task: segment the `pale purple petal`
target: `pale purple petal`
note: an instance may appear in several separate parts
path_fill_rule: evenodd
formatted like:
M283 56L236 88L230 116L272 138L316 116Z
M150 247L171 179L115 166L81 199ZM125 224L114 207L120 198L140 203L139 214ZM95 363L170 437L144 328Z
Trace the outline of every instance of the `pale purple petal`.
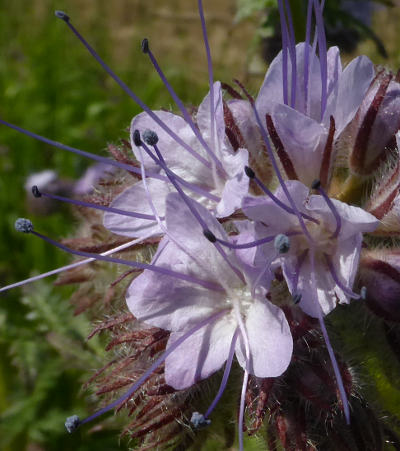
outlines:
M250 307L248 311L245 326L249 342L250 352L249 373L259 377L276 377L282 374L287 368L291 360L293 345L290 329L285 316L282 310L268 301L256 300ZM245 356L243 339L240 334L236 349L236 355L241 366L245 369Z
M234 321L228 321L225 315L219 320L201 329L190 337L167 358L165 364L165 377L166 383L177 389L183 389L189 387L195 383L210 376L221 368L227 359L232 339L237 326ZM176 332L171 334L167 348L184 334Z
M135 218L121 215L116 213L106 212L103 218L103 223L106 228L112 232L122 236L136 237L147 236L151 233L155 235L162 233L157 222L152 220ZM114 199L110 206L121 210L149 215L153 215L153 212L149 204L147 195L142 180L125 190ZM165 217L165 205L166 197L172 189L172 185L166 183L155 179L147 179L147 186L154 205L159 216Z
M335 255L331 258L335 271L341 283L348 288L352 289L359 264L362 241L362 233L357 233L346 240L338 242ZM338 286L335 291L339 299L340 303L348 303L349 299Z
M366 56L360 56L353 60L344 70L340 78L338 94L335 100L335 106L330 108L335 119L336 133L338 137L348 123L352 120L362 102L365 95L375 75L374 67L371 61ZM324 120L328 121L329 117Z
M224 154L224 167L231 176L225 184L222 193L221 200L217 206L216 212L218 217L225 217L229 216L237 210L241 208L243 199L248 194L249 184L249 179L244 172L244 168L248 163L248 152L244 149L240 149L234 154L229 155Z
M358 207L348 205L335 199L331 199L332 202L341 218L342 225L338 240L344 240L360 232L364 233L373 232L378 227L379 222L373 215ZM322 196L311 195L306 208L311 212L315 212L323 218L326 226L333 232L336 227L336 222L332 213Z
M305 115L285 105L277 105L274 109L272 116L273 123L285 150L292 162L299 179L306 185L311 185L312 181L319 177L320 170L323 152L327 136L327 131L324 126Z
M136 129L142 133L146 130L152 130L156 132L159 139L158 146L169 168L188 182L201 183L203 187L213 187L212 173L207 167L180 145L145 113L141 113L133 118L130 129L131 133L131 145L136 158L140 162L142 156L146 169L155 172L159 171L160 167L142 150L140 153L133 140L133 134ZM183 118L174 114L163 111L154 111L155 114L185 142L204 158L206 158L206 154L204 149L200 144L190 127Z

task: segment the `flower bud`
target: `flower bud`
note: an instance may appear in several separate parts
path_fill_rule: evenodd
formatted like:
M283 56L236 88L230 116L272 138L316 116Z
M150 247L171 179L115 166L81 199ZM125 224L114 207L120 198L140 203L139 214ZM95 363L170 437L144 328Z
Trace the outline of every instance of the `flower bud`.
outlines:
M366 302L369 308L377 315L387 320L400 322L400 249L382 249L365 252L361 259L360 266L360 283L366 287Z
M398 130L400 126L400 119L399 115L400 107L400 84L394 80L393 75L382 70L377 74L368 91L356 115L348 129L351 135L344 139L350 140L346 143L350 146L349 157L349 166L351 171L355 174L361 176L370 176L374 174L382 162L386 161L390 154L396 147L395 138L395 134Z

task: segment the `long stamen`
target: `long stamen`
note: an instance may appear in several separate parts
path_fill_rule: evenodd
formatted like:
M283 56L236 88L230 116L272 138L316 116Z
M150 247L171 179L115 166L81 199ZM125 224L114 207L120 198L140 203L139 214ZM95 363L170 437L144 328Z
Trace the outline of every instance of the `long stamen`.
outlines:
M188 182L179 176L174 172L167 167L168 172L172 175L174 179L180 183L183 186L194 192L211 200L215 202L220 202L221 198L198 186L192 183ZM143 144L141 140L139 130L135 130L133 133L133 140L136 146L139 147ZM152 158L155 163L161 167L163 167L158 158L150 152L145 152ZM171 180L167 177L161 176L167 181ZM147 134L154 133L148 130L146 130Z
M330 273L334 281L339 288L348 296L354 299L360 299L363 297L362 296L354 292L348 287L347 287L340 281L333 264L330 258L327 254L324 254Z
M313 239L308 231L301 214L293 200L288 190L281 174L269 140L267 132L256 108L254 100L248 96L248 94L244 89L244 92L248 97L260 131L267 150L268 155L272 164L273 168L283 190L294 212L298 218L301 227L304 233L308 240L312 243ZM240 82L238 86L242 86Z
M10 123L0 118L0 123L25 135L42 142L57 148L63 150L74 153L80 156L87 158L125 170L132 173L140 175L140 169L128 164L123 163L113 160L101 156L77 149L67 145L49 139ZM148 176L154 178L163 180L163 177L156 173L148 172Z
M329 197L325 191L321 186L321 184L319 180L315 180L312 184L312 188L316 190L321 194L328 206L334 216L336 223L336 228L334 232L331 237L332 239L337 238L340 232L342 222L341 217L332 201Z
M315 277L315 257L314 252L312 249L310 253L311 267L311 279L314 290L314 294L315 301L318 305L318 318L321 329L327 348L334 371L335 377L338 385L340 397L341 399L347 424L350 424L350 416L349 405L347 395L344 386L341 374L339 368L329 337L323 318L323 315L321 307L319 304L317 296L317 289Z
M37 186L32 186L32 192L35 197L39 198L43 196L51 199L83 207L91 208L107 212L118 214L124 216L142 219L154 221L156 220L156 217L152 215L126 211L111 207L104 206L73 199L67 198L57 195L44 192L39 190Z
M254 171L246 165L244 169L247 176L251 179L253 179L266 195L268 195L277 205L290 214L296 215L296 212L277 198L263 183L256 175ZM313 222L319 224L318 220L304 213L300 213L303 218Z
M62 12L56 10L56 16L64 21L70 29L100 65L133 100L168 134L181 146L186 150L194 157L207 167L210 168L210 163L195 151L185 142L169 127L132 91L111 69L101 58L97 53L72 24L71 24L69 16Z
M208 228L201 216L197 211L192 201L184 192L177 182L174 176L168 168L162 155L157 146L158 138L155 132L151 132L153 137L148 136L148 142L154 149L158 157L159 163L163 169L173 185L180 195L182 199L185 203L193 215L199 223L203 229L203 230ZM219 253L223 258L228 265L234 272L243 283L244 281L243 276L239 270L232 265L224 251L218 243L214 243L215 247ZM153 154L143 141L142 146L145 151L150 156Z
M208 228L203 231L204 236L211 242L217 242L224 246L225 246L231 249L246 249L259 246L264 244L270 242L274 241L278 235L274 235L270 236L254 241L246 243L238 244L223 240L216 237ZM285 235L287 236L301 235L301 232L289 232Z
M309 63L310 51L311 29L312 10L313 0L308 0L307 13L306 29L305 44L304 67L304 96L305 114L308 115L308 96L309 74L310 68Z
M167 358L172 353L189 338L199 330L218 319L225 314L226 314L227 310L223 310L207 318L200 322L183 335L171 345L167 349L133 385L126 393L105 407L83 420L75 421L75 429L80 426L91 421L127 401L132 395L152 374Z
M148 270L167 276L199 285L210 290L219 291L224 291L220 285L178 272L165 268L149 264L121 259L111 257L72 249L38 232L33 229L32 223L29 220L24 219L20 220L17 220L15 224L16 230L25 233L30 233L64 251L71 254L111 263L120 264L139 269ZM26 225L30 223L31 229L25 228L28 226L22 225L21 221L25 221Z
M278 0L278 6L280 17L281 28L282 42L282 69L283 81L282 79L283 85L283 101L285 105L289 105L288 98L288 33L286 21L286 18L284 14L282 0Z
M295 35L292 17L291 11L290 4L287 0L284 0L285 7L287 16L287 20L289 32L288 36L289 38L289 49L291 61L291 99L290 106L294 109L296 102L296 98L297 76L297 65L296 46Z
M40 280L47 277L61 273L90 263L96 260L96 258L92 257L64 266L60 267L50 271L38 275L1 288L0 289L0 293L15 288ZM142 242L151 237L154 233L150 233L144 236L128 242L100 254L102 256L107 256L112 254L118 252L122 251Z
M221 398L225 390L232 366L236 343L239 334L239 330L237 329L233 337L230 348L223 376L218 392L205 414L204 419L209 417Z
M306 249L298 258L296 263L295 272L292 281L293 290L292 288L293 296L293 301L296 305L297 304L299 303L302 297L301 293L298 293L297 290L298 282L301 268L308 253L308 249Z
M325 30L323 21L322 12L322 8L318 0L314 0L314 5L316 25L318 37L318 46L320 63L321 77L321 121L322 121L325 111L327 104L327 50Z
M204 14L204 10L202 0L198 0L198 7L200 18L203 36L207 59L208 73L209 77L210 99L210 119L211 141L215 149L215 122L214 99L214 82L213 67L210 48L208 38L206 24Z
M216 165L220 172L224 175L225 171L223 167L221 162L216 155L210 148L204 139L200 132L198 128L194 123L192 118L183 103L178 96L164 74L149 46L147 39L145 39L142 44L142 48L144 53L148 55L156 71L180 110L184 118L190 127L200 143L209 155L214 161ZM210 127L214 127L213 122Z

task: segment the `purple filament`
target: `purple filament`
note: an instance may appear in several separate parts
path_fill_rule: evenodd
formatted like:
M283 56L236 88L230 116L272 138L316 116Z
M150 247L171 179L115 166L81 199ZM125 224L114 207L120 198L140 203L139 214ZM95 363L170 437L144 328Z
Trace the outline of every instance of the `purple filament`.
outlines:
M292 214L296 215L296 212L291 208L278 199L262 182L257 176L252 177L257 184L263 191L266 194L280 207L290 214ZM300 213L303 218L313 222L317 224L319 224L318 220L304 213Z
M71 254L94 259L111 263L120 264L139 269L148 270L167 276L199 285L207 289L215 291L225 291L220 285L191 276L154 265L110 257L98 254L75 250L63 245L60 243L33 230L31 233L58 248Z
M216 241L222 245L227 247L231 249L246 249L259 246L266 243L274 241L276 237L276 235L272 235L274 236L269 236L258 240L246 243L238 244L232 243L228 241L222 240L216 237ZM288 236L292 236L299 235L302 233L300 232L289 232L285 234Z
M208 168L210 168L210 163L195 151L185 142L169 127L133 92L111 69L102 59L78 31L69 21L64 21L79 40L101 66L132 99L168 134L181 146Z
M133 212L122 210L116 208L103 206L82 201L73 199L71 199L56 195L40 191L40 194L44 197L48 197L48 198L75 205L85 207L96 209L107 212L118 214L124 216L154 221L156 220L155 216L151 215ZM163 217L159 219L164 219Z
M217 394L208 409L203 418L208 418L220 400L225 390L232 366L236 343L239 333L239 329L237 329L232 339L232 340L229 352L228 357L224 371L223 377Z
M284 0L287 16L287 21L289 28L289 49L291 61L291 97L290 105L293 109L296 103L297 71L296 45L294 28L293 23L291 11L289 2L286 0Z
M341 374L336 359L329 337L323 318L323 313L320 305L318 300L316 283L315 278L315 256L312 250L310 254L311 266L311 279L314 290L314 297L316 304L317 302L318 318L319 322L324 339L330 358L339 390L340 397L342 401L346 422L349 426L350 422L350 416L349 405Z
M209 78L210 96L209 98L210 102L210 119L211 141L213 146L215 146L215 130L214 126L215 122L214 99L214 81L213 68L210 48L208 38L206 24L204 14L204 10L202 0L198 0L198 7L201 24L204 43L206 52L208 71Z
M205 319L192 328L166 349L166 350L151 366L133 385L128 391L116 400L85 419L80 421L80 425L87 423L93 420L128 400L132 395L151 375L167 358L171 354L183 343L200 329L204 327L223 316L228 310L223 310Z
M326 109L327 103L327 52L325 31L324 26L322 14L322 8L318 0L314 0L314 4L315 16L318 39L318 46L320 63L321 77L321 122L322 120Z
M350 425L350 413L348 400L339 368L329 337L321 311L318 318L322 332L328 351L331 360L335 375L338 386L341 399L343 406L346 421L347 425Z
M208 228L206 224L202 218L193 204L191 199L187 196L177 182L174 176L168 168L163 157L156 144L153 147L158 157L159 164L165 172L168 177L173 185L180 195L182 199L201 226L203 230ZM234 272L243 283L244 281L243 275L237 268L232 265L224 251L218 243L213 243L219 253L223 258L227 264ZM144 142L142 142L142 147L150 157L153 154Z
M309 64L310 51L311 29L312 10L313 0L308 0L307 12L306 31L305 44L304 67L304 96L305 114L309 113L308 112L308 95L309 73L310 69Z
M282 42L282 63L283 85L283 101L285 105L288 105L288 45L288 33L285 15L284 13L282 0L278 0L278 6L280 17L281 26Z
M92 257L84 260L80 261L64 266L55 269L45 273L40 274L4 287L0 288L0 293L30 283L37 281L50 276L55 275L68 270L87 264L96 260L97 259ZM150 235L143 237L139 238L102 253L102 255L107 255L124 250L139 243L152 235L151 233Z
M10 123L1 119L0 118L0 123L25 135L42 142L57 148L61 150L65 150L76 154L102 163L108 164L135 174L141 175L140 169L128 164L122 163L94 154L77 149L49 139ZM165 178L155 173L148 173L148 176L154 178L163 180Z
M191 117L183 103L177 95L173 88L167 79L150 49L148 49L147 53L152 63L160 78L164 84L180 110L184 118L190 127L200 143L206 151L210 157L214 160L219 171L224 175L225 171L223 167L221 162L205 141L200 132L198 128L194 123L192 117ZM214 124L212 121L211 127L214 128ZM213 90L213 86L209 89ZM213 146L214 144L213 140L212 142ZM211 97L211 90L210 95Z
M325 191L320 185L317 189L320 193L326 202L334 217L336 222L336 228L334 232L331 237L333 239L337 238L339 234L341 229L342 221L341 217L338 212L334 204Z
M359 299L362 297L361 296L354 292L349 288L344 285L339 279L338 275L337 275L333 264L331 260L327 254L324 254L329 270L334 281L339 288L348 296L354 299Z
M263 124L253 101L249 101L252 108L264 142L266 146L267 151L274 170L277 176L281 186L294 212L298 218L301 227L305 235L310 242L314 242L312 238L308 231L301 214L297 208L286 186L281 174L271 147L269 140L268 135Z
M246 368L244 372L242 388L241 393L240 405L239 414L238 428L239 434L239 447L240 451L244 451L243 442L243 432L244 420L245 402L245 398L248 381L248 378L249 374L247 368L248 360L246 357Z

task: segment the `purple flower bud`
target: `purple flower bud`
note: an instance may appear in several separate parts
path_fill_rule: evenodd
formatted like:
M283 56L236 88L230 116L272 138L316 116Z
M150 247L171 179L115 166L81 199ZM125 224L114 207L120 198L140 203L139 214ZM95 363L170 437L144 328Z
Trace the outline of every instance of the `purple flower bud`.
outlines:
M386 249L382 250L377 250L369 251L363 255L360 265L360 283L366 287L366 302L369 308L377 315L387 320L400 322L400 250L395 250Z

